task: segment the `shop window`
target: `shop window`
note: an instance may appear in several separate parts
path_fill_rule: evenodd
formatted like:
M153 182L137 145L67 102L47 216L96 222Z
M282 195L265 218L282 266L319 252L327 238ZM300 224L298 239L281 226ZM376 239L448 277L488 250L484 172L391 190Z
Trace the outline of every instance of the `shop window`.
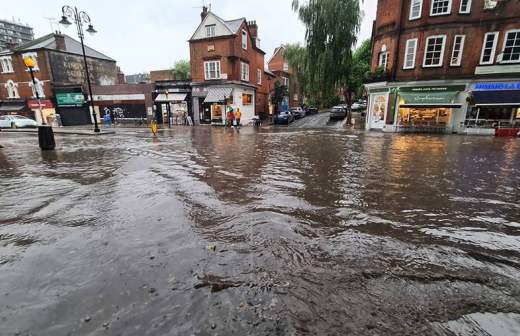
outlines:
M214 25L207 25L206 28L206 37L208 38L215 37L216 25L212 24Z
M211 80L220 79L221 75L220 70L220 61L207 61L209 62L204 62L205 74L205 79L207 80Z
M494 61L499 32L490 32L485 34L482 50L480 62L481 65L492 64L494 63Z
M445 127L449 124L451 116L452 110L451 108L399 108L400 122L400 126L421 127Z
M249 81L249 64L242 62L241 63L241 80L244 81Z
M454 41L452 55L450 63L450 66L459 66L461 65L463 50L464 49L465 35L457 35L454 37Z
M14 72L12 64L12 58L9 56L5 57L0 58L0 64L2 69L2 73L10 73Z
M472 0L461 0L460 6L459 13L464 14L468 14L470 13L471 9Z
M450 0L432 0L430 14L431 16L446 15L451 13L451 9L452 1Z
M510 121L512 116L512 109L509 107L480 107L478 115L478 119L490 120L501 121Z
M507 31L506 38L504 44L504 51L502 57L502 62L507 63L520 62L520 30L516 30L512 31Z
M8 96L9 99L19 98L18 88L18 84L14 83L12 80L8 80L5 86L7 90Z
M423 67L441 67L443 63L444 54L446 37L445 35L440 35L438 36L432 36L427 38L424 57L423 63Z
M404 63L404 69L413 69L415 66L416 53L417 47L418 39L411 39L406 41L406 51Z
M409 19L412 20L419 19L421 16L423 0L412 0L411 2Z
M242 97L242 105L251 105L252 103L252 95L250 94L243 94Z
M516 114L516 119L520 119L520 106L518 109L517 107Z
M246 31L244 29L242 32L242 48L245 50L247 50L248 43L247 42L248 36Z

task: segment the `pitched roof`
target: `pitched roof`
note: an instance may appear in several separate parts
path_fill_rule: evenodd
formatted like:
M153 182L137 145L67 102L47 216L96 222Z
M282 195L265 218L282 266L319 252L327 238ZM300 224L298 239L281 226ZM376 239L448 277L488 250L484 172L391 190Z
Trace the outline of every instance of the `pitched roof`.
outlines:
M228 27L234 34L237 34L242 24L245 20L245 18L239 18L239 19L224 21L224 22Z
M285 46L284 45L280 45L282 46L276 48L273 54L267 63L267 64L271 63L271 62L275 56L276 56L279 51L284 50L285 50Z
M20 52L36 50L40 49L55 50L59 50L56 43L56 37L60 35L58 35L51 33L29 42L14 48L11 52ZM72 38L67 35L62 35L65 41L65 48L64 52L70 53L78 55L82 55L82 48L80 42ZM87 57L102 59L115 62L115 60L85 45L85 53Z

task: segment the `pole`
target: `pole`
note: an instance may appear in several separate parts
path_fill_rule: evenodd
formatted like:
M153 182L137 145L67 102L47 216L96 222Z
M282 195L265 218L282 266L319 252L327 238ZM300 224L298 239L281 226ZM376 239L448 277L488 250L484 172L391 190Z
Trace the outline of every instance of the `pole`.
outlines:
M42 123L42 125L46 125L42 109L40 96L37 88L35 79L32 67L29 67L29 71L31 76L32 81L34 90L38 103L40 116Z

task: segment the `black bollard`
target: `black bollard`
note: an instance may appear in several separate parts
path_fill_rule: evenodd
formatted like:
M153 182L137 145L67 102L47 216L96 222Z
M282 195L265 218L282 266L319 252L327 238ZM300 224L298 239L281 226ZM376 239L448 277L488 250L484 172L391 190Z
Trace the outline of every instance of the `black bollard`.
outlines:
M44 125L42 126L38 126L38 131L39 145L41 149L41 150L45 151L46 150L54 150L56 145L55 144L55 140L53 130L51 126Z

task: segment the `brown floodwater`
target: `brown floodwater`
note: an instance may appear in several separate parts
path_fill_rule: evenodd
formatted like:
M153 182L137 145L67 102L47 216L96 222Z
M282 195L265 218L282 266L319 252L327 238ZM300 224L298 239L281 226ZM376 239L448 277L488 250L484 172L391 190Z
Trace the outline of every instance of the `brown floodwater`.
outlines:
M386 335L511 336L520 334L520 140L509 138L380 134L336 129L244 128L239 131L207 127L194 127L162 132L158 140L152 140L145 130L123 131L111 136L58 136L56 152L40 153L34 135L0 133L0 205L0 335Z

